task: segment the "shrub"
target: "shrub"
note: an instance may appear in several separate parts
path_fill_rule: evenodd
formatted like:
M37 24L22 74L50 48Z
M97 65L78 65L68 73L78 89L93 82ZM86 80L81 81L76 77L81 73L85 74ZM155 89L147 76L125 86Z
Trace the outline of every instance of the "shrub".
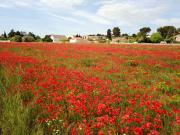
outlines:
M104 39L99 39L98 42L101 43L106 43L106 40Z
M150 38L151 42L155 43L159 43L163 40L162 36L158 33L153 33Z
M172 43L175 39L173 37L165 39L166 42L168 43Z
M69 39L65 37L61 39L60 40L61 43L65 43L69 42Z
M22 39L23 42L34 42L35 41L34 37L30 36L24 36Z
M44 42L53 42L53 41L50 37L50 35L46 35L42 40Z
M10 39L12 40L10 41L15 42L22 42L22 37L18 35L16 35Z

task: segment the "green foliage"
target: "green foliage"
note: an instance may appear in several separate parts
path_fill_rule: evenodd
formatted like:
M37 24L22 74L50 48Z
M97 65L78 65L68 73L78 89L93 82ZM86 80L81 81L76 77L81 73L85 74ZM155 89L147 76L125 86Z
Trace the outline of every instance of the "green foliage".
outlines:
M128 39L129 35L126 33L125 33L121 35L123 36L121 37L124 37Z
M50 37L50 35L46 35L42 40L44 42L53 42L53 41Z
M13 88L14 85L18 85L21 81L21 77L15 74L9 74L7 70L4 67L0 66L0 134L5 135L25 135L30 134L34 135L38 134L43 135L43 131L41 126L40 125L36 123L36 118L37 120L38 115L37 111L32 108L31 105L24 106L23 103L23 101L21 93L16 93L15 95L13 91L9 92L7 91L9 90L13 90L10 88ZM16 89L12 89L15 91L16 91Z
M28 36L29 36L33 37L35 40L36 36L34 33L30 32L29 31Z
M17 95L10 95L6 97L1 97L3 102L2 109L1 121L0 123L4 123L1 125L2 132L4 135L7 134L15 135L20 134L18 135L25 134L26 130L26 124L27 118L26 120L28 113L28 109L23 107L22 102L21 104L21 100L19 96L19 95L15 94Z
M38 124L35 124L36 118L37 118L37 114L34 113L33 109L29 106L24 106L21 99L21 95L17 93L15 95L13 94L7 95L2 97L1 95L0 98L0 102L1 100L0 109L0 124L1 134L4 135L16 135L39 134L43 134L42 129Z
M8 88L10 84L10 82L7 77L6 74L4 67L3 68L0 64L0 93L3 95L5 95L7 87Z
M108 29L107 32L107 37L108 39L112 39L112 36L111 29Z
M64 37L65 38L61 38L60 41L61 43L65 43L69 42L68 38Z
M10 41L15 42L22 42L22 37L18 35L16 35L10 39L12 40Z
M177 31L175 27L173 26L163 26L165 27L161 27L157 29L157 33L158 32L162 35L163 39L167 39L171 38L177 34Z
M180 94L176 94L178 95L174 95L171 99L170 98L168 102L172 105L178 107L180 110Z
M31 36L24 36L22 39L23 42L34 42L35 40L35 38Z
M180 28L177 28L177 31L180 35Z
M133 67L137 67L139 65L136 61L132 60L130 60L127 62L127 66Z
M4 30L4 33L0 36L0 40L8 40L8 38L6 32Z
M113 35L116 37L120 37L121 34L120 29L119 27L114 27L113 30Z
M135 38L138 36L136 34L132 34L132 37Z
M146 35L152 30L148 27L144 27L139 30L141 34L142 33L144 35Z
M89 67L95 66L96 65L94 61L94 60L87 58L82 60L81 61L81 62L84 66Z
M106 40L104 39L99 39L98 42L101 43L106 43Z
M156 43L160 43L163 39L161 35L162 34L157 33L153 33L150 38L151 42Z
M9 39L14 42L23 42L21 41L26 42L40 42L41 40L40 36L33 34L35 33L30 32L27 34L26 32L22 31L14 31L14 29L13 29L8 33L8 37L5 32L0 36L0 40L7 40Z
M63 126L63 120L53 119L54 120L50 120L46 121L45 125L46 129L52 130L52 134L55 135L61 134L65 134L66 129L62 128ZM48 133L48 130L47 131Z
M174 94L179 93L179 90L176 90L172 87L165 84L167 83L163 82L160 82L157 87L159 91L160 90L162 93L166 94L164 93Z
M146 41L146 35L143 35L143 34L139 32L137 35L137 40L140 44L141 43Z
M9 33L8 36L10 38L14 37L16 34L13 28Z
M147 38L147 34L152 30L148 27L144 27L140 29L137 35L137 41L141 43L142 42L149 42L151 41Z
M166 43L171 43L175 41L174 37L169 37L171 38L167 38L165 39Z

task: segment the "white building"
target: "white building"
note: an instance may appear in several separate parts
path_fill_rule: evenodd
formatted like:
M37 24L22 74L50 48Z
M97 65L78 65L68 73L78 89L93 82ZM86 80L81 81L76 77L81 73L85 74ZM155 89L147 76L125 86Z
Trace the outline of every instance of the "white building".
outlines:
M177 42L180 42L180 34L179 34L175 36Z
M91 43L89 41L81 37L72 37L69 42L72 43Z
M52 42L57 43L67 39L68 38L64 35L51 35L50 38L54 41Z

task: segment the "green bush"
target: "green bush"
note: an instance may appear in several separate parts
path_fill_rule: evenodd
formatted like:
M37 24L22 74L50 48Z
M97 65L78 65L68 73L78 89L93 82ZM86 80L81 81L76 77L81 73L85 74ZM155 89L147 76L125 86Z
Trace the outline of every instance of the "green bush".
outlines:
M65 37L61 39L60 40L61 43L65 43L69 42L68 38Z
M35 41L34 37L30 36L24 36L22 39L23 42L34 42Z
M10 39L12 40L10 41L15 42L22 42L22 37L18 35L16 35Z
M160 43L163 39L163 37L158 33L153 33L150 38L151 42L154 43Z
M166 42L168 43L172 43L175 39L173 37L165 39Z
M50 35L46 35L42 40L44 42L53 42L53 41L50 37Z
M106 43L106 40L104 39L99 39L98 42L101 43Z

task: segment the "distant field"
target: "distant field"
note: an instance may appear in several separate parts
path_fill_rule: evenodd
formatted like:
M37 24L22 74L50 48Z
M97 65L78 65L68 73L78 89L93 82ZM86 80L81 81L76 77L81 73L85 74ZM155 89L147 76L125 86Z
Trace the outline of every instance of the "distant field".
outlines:
M95 44L89 45L38 43L0 43L0 134L25 135L52 135L66 134L79 135L120 135L124 134L129 135L178 135L180 130L180 46L152 45L111 45Z

